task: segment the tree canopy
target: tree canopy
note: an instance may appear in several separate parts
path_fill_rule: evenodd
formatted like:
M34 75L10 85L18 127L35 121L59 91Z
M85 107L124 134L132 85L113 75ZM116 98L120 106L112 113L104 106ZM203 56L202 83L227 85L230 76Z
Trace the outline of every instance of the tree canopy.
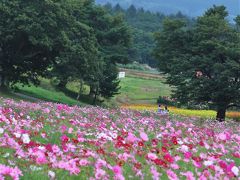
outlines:
M3 1L0 5L0 13L1 17L0 24L0 86L6 86L13 85L19 82L24 84L28 84L32 83L37 85L39 82L39 77L54 77L58 79L60 87L64 88L69 80L78 80L89 85L91 89L91 93L105 97L112 97L119 90L117 77L118 71L116 67L116 63L126 63L129 61L128 54L128 50L131 40L131 34L127 25L121 15L112 15L103 8L96 5L93 0L80 1L76 0L44 1L32 1L15 0L11 1Z
M25 1L14 0L10 1L3 1L0 5L0 13L1 17L0 22L0 55L1 77L2 81L1 85L8 82L16 83L17 82L30 83L28 82L38 83L38 75L44 75L47 68L59 54L60 52L64 50L69 43L70 39L67 35L66 28L70 22L68 14L63 6L60 2L52 1Z
M175 87L174 95L176 96L181 103L206 103L216 108L218 120L224 120L226 109L231 106L239 104L240 98L240 35L236 28L229 24L226 18L228 14L224 6L215 6L207 10L204 15L198 18L196 23L190 30L183 21L177 20L172 20L168 19L164 21L163 30L155 35L156 45L154 52L155 56L158 60L159 63L158 68L167 75L167 83Z

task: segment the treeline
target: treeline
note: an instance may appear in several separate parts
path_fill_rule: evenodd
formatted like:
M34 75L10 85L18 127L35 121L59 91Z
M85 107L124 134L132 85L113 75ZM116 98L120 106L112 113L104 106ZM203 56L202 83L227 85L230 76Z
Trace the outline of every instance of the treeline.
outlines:
M130 26L133 37L132 47L129 51L129 58L133 61L137 61L137 62L150 65L152 67L156 67L157 62L152 55L152 51L154 47L155 42L154 41L154 33L162 30L163 24L164 19L168 18L169 19L175 19L184 20L188 26L192 26L194 24L195 20L179 12L175 14L169 15L165 15L159 12L155 13L149 11L145 11L143 8L137 9L133 4L127 9L122 8L119 4L113 6L109 3L103 6L113 15L121 14L124 18L129 26Z
M75 0L62 0L58 1L50 0L46 1L38 0L31 1L19 0L13 0L9 1L1 1L0 7L0 86L13 87L16 83L31 84L39 85L39 77L56 78L59 88L66 88L67 81L80 81L81 85L86 84L90 87L90 96L94 97L94 101L100 96L107 98L116 94L119 88L119 82L117 78L118 73L116 63L127 63L129 60L128 56L131 39L131 34L129 29L122 16L108 13L104 8L96 5L93 0L87 0L83 1ZM82 85L79 90L80 95L82 90Z

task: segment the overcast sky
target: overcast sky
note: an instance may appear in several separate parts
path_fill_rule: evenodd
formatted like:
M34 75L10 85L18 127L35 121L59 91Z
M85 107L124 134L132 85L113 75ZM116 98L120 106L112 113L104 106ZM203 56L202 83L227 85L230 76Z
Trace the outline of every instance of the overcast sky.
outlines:
M178 11L181 11L186 14L195 17L203 14L205 11L207 9L215 4L218 5L225 5L227 8L231 17L232 18L236 16L238 14L240 14L240 0L96 0L97 3L106 4L104 3L110 2L114 4L118 3L125 7L125 8L130 5L133 4L137 7L143 7L146 9L153 11L157 11L162 12L166 14L175 13Z

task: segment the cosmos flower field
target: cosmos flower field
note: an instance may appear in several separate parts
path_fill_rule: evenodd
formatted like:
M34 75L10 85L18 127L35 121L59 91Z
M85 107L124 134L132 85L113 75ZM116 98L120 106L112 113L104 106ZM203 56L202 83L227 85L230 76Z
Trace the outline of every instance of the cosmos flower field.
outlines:
M66 105L49 103L40 103L16 102L12 100L0 99L0 180L5 179L112 179L120 180L127 179L168 179L172 180L179 179L185 179L189 180L198 179L204 180L209 179L240 179L240 124L233 121L229 121L225 123L220 123L206 120L204 123L196 118L158 116L155 112L143 112L125 109L103 109L99 107L70 107Z

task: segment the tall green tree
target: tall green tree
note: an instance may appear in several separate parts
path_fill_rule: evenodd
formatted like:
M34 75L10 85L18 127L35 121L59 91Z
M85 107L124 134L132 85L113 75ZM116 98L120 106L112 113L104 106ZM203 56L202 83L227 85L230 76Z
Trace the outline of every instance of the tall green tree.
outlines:
M100 93L103 97L108 98L110 98L119 93L120 87L119 85L120 81L118 79L118 69L116 65L110 62L105 62L103 70L103 76L100 81Z
M137 10L135 6L133 5L132 5L127 9L126 13L127 11L127 16L129 16L133 18L134 17L137 15Z
M19 82L26 84L31 82L37 84L39 76L44 76L49 65L51 65L60 52L64 50L69 43L69 39L65 31L65 27L68 25L69 19L66 9L63 8L61 1L55 1L51 0L47 1L36 0L36 1L13 0L9 1L2 1L0 4L0 77L0 86L8 85L9 83L13 84Z
M102 7L96 6L92 0L81 1L75 0L69 0L69 3L64 7L67 8L71 18L71 29L68 34L68 36L71 40L70 50L62 52L58 60L54 65L52 76L56 77L60 80L59 87L64 88L69 80L77 80L90 86L90 93L89 95L93 97L94 104L98 96L106 97L112 97L119 90L117 77L118 71L116 67L116 63L123 63L128 62L128 48L130 44L131 36L128 27L120 15L112 15ZM79 92L81 94L81 86Z
M164 23L163 31L156 34L156 47L154 51L155 56L159 61L159 69L167 75L167 83L175 87L174 95L183 103L207 103L213 105L217 111L216 119L220 121L224 121L226 111L229 107L236 106L240 103L240 34L235 28L230 25L226 18L228 14L224 6L215 6L206 11L206 12L203 16L199 17L195 25L192 29L188 29L185 23L179 20L166 20Z
M70 21L69 28L67 34L70 40L69 48L62 52L60 57L59 57L54 65L52 70L50 74L52 77L56 77L59 81L59 88L64 89L69 80L75 80L82 81L86 79L91 78L92 74L91 74L93 66L98 63L99 59L98 48L97 40L94 31L94 29L85 23L86 19L85 13L87 13L88 6L93 6L93 1L84 1L84 2L76 0L70 0L66 2L65 7L69 13Z
M234 19L236 23L236 27L239 32L240 30L240 15L239 15Z
M101 95L106 98L109 94L109 97L113 96L119 89L117 81L117 77L118 71L116 67L116 63L125 63L129 62L129 56L128 51L131 44L131 33L128 26L125 22L122 16L118 14L112 15L107 11L104 8L100 7L89 6L86 15L86 23L93 28L96 35L97 41L98 42L100 55L103 61L101 64L102 72L102 76L98 75L99 80L97 84L96 82L92 83L88 82L90 85L90 95ZM106 67L107 64L111 68Z

